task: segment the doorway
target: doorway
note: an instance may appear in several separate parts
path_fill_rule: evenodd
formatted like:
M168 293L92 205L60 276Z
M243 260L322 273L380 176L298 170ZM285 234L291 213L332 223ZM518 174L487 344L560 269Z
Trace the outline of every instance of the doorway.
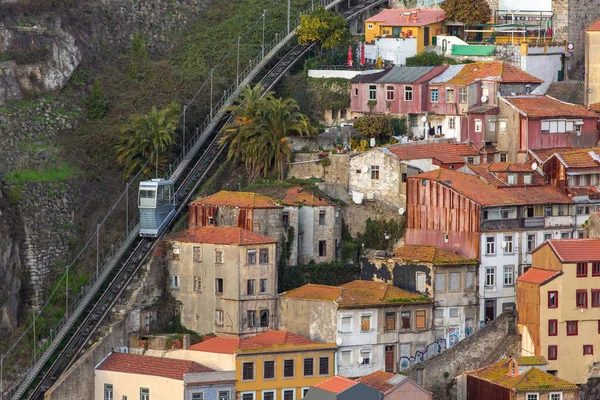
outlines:
M495 316L496 300L494 299L486 299L485 302L485 322L486 324L494 320Z
M429 46L430 42L430 38L429 33L430 35L429 28L430 27L424 27L424 46Z
M388 372L392 373L394 372L395 356L394 358L395 350L395 345L386 345L385 348L385 371Z

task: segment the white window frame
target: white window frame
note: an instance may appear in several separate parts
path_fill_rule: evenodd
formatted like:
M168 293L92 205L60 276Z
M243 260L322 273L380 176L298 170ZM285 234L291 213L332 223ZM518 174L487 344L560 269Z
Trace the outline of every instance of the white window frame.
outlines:
M485 241L486 247L486 255L496 255L496 237L494 236L486 236L486 243ZM488 239L493 239L493 241L488 241Z
M514 254L514 235L505 235L504 238L505 244L506 242L506 247L504 250L504 254ZM510 238L510 240L507 240L507 238Z
M202 292L202 276L196 275L193 278L193 290L196 292Z
M503 134L506 134L507 132L507 120L501 120L503 119L499 120L499 132Z
M340 363L339 367L344 368L350 368L352 365L352 353L353 353L351 349L342 349L340 352L340 357L339 361ZM346 364L344 364L344 354L349 354L349 362Z
M369 85L368 90L369 90L368 95L368 100L376 100L377 98L377 86L375 85Z
M484 277L485 281L484 283L486 287L495 287L495 279L496 267L486 267Z
M305 390L307 393L309 389L310 391L310 387L302 387L301 389L301 393L302 399L304 399L306 392L305 394Z
M503 268L503 282L504 286L514 286L515 281L514 278L514 273L515 269L514 265L504 265ZM507 277L509 277L510 278L509 283L507 283Z
M561 392L552 392L550 393L549 394L549 400L562 400L563 398L563 393ZM555 396L558 395L558 398L553 398L553 396Z
M372 24L367 24L367 29L373 29L374 27L374 25Z
M339 332L342 333L352 333L353 329L353 315L344 315L344 314L340 316L340 325ZM343 322L344 318L349 318L350 320L350 330L348 331L344 331L343 329L344 325Z
M191 400L195 400L194 397L194 395L199 394L203 395L202 396L200 400L206 400L205 395L204 389L200 391L196 391L192 393L191 394Z
M248 394L251 395L252 395L252 400L255 400L256 398L256 392L254 391L247 391L245 392L241 392L240 395L240 400L241 400L245 397L243 396Z
M456 122L455 117L448 117L448 129L456 129Z
M219 326L223 326L224 324L224 311L221 309L215 309L215 325Z
M368 359L368 363L364 363L364 361L365 357L363 357L363 363L360 363L359 366L364 366L362 367L371 366L372 364L372 349L368 349L364 348L359 350L359 356L362 356L363 353L367 353L367 351L369 356Z
M479 132L478 133L482 132L483 124L481 119L475 119L474 122L474 126L475 132Z
M292 400L296 400L296 388L283 388L281 391L281 399L283 400L285 397L285 393L286 391L290 391L293 393L293 397Z
M140 387L140 400L149 400L150 398L150 389L145 387ZM142 393L142 390L146 390L148 392L146 393Z
M217 393L217 400L231 400L231 391L229 390L218 390ZM220 396L224 393L228 394L226 395L228 396L224 399Z
M276 390L263 390L261 396L262 400L265 400L265 396L264 395L268 393L272 393L273 395L273 400L276 400L277 396Z
M181 287L181 283L180 274L171 274L171 289L175 290L179 290Z

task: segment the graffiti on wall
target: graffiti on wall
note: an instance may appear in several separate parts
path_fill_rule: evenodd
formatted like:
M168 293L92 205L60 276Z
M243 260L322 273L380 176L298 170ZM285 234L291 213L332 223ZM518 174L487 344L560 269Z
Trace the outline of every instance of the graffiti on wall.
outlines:
M441 353L447 349L446 339L439 339L434 342L428 345L424 352L420 351L416 351L415 355L411 357L404 356L399 358L399 370L403 370L413 365L417 364L430 358Z

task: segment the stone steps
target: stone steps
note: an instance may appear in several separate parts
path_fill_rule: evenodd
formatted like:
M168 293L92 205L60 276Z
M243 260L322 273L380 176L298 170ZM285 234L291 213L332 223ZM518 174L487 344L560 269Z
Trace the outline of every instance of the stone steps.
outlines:
M576 80L567 80L569 81L556 82L551 84L546 93L547 95L555 98L562 101L569 102L569 98L571 103L584 105L584 83ZM571 100L571 98L574 93L574 95Z

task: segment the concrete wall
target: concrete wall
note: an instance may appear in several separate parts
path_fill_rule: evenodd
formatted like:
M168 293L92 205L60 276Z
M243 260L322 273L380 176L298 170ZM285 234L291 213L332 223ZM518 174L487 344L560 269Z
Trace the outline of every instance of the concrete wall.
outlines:
M324 166L320 163L316 154L310 153L295 153L295 160L288 171L287 177L293 177L301 179L317 178L322 179L328 183L339 184L348 189L348 175L350 154L329 154L329 158L332 163L328 166Z
M351 79L356 76L362 72L359 70L327 70L310 69L308 72L308 78L334 78ZM376 70L379 72L380 70Z
M410 38L380 38L376 39L374 44L369 44L365 45L365 55L367 60L374 61L381 57L383 61L388 61L396 65L405 65L407 58L415 56L417 53L417 39L415 36Z
M342 209L343 219L349 230L350 234L354 237L360 232L364 232L366 227L366 220L370 218L376 220L384 218L388 219L393 218L397 220L402 220L403 216L399 214L399 208L385 203L375 201L371 202L363 201L363 204L355 204L351 201L346 203ZM395 244L394 249L399 244Z
M556 54L530 54L521 57L521 64L520 68L534 76L544 80L544 83L534 90L535 93L545 93L548 89L551 83L558 81L558 71L562 69L562 53Z
M219 371L228 371L235 370L235 355L231 354L226 354L179 349L173 350L146 350L129 348L130 353L150 356L193 361Z
M337 309L337 305L332 302L319 301L296 299L289 299L281 296L278 301L278 324L277 329L286 330L318 342L335 342L338 329L336 324L331 322L336 321Z
M94 399L101 400L105 399L104 394L104 384L111 384L113 387L113 399L121 399L125 397L132 399L137 399L140 394L141 388L145 388L149 389L150 398L164 399L169 398L174 399L179 398L183 398L184 392L184 384L183 380L179 380L157 376L150 377L146 375L132 374L101 370L95 371L95 382Z

